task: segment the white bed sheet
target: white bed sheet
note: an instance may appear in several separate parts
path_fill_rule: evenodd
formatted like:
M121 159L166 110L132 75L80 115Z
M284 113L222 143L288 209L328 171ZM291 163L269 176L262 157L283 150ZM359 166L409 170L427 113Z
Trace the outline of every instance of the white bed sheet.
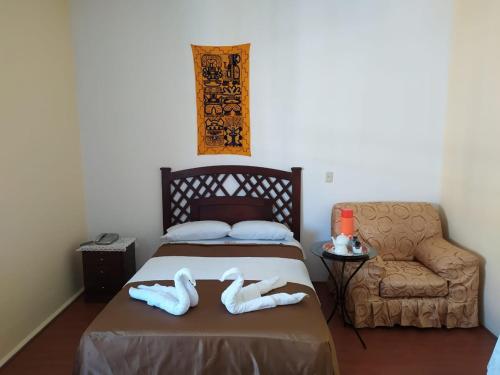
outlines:
M305 264L300 260L284 258L264 257L207 257L185 256L163 256L149 259L139 271L130 279L128 283L135 282L145 282L153 280L172 280L176 272L181 268L186 267L190 269L194 278L198 280L218 280L225 271L233 267L238 267L242 272L246 280L260 280L276 276L278 276L283 280L304 285L314 289Z

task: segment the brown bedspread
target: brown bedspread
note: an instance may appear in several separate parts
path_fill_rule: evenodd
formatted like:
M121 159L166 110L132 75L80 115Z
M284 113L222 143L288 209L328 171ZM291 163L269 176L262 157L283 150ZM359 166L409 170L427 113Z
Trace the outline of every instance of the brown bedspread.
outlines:
M200 299L199 304L182 316L174 316L130 298L127 288L140 283L127 284L90 325L82 336L75 365L75 373L90 374L338 374L338 366L333 342L314 291L308 287L300 284L290 283L275 291L307 293L311 296L298 304L237 315L230 314L220 302L220 294L229 285L230 281L222 283L216 280L197 280L197 289ZM187 255L191 256L274 256L301 259L302 254L299 248L280 245L178 245L163 245L153 256ZM164 285L172 285L172 281L155 281ZM145 283L152 285L154 281Z
M276 257L303 260L303 254L301 249L297 247L288 245L266 245L244 244L229 244L217 245L195 244L163 244L152 257L165 256L197 256L220 257Z

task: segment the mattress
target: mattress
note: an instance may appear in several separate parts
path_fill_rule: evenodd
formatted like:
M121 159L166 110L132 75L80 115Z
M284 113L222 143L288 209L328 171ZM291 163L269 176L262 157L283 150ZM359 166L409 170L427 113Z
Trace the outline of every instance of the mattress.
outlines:
M154 255L104 309L82 335L73 372L81 374L168 374L338 374L338 366L333 340L320 308L319 303L302 260L303 256L300 247L281 244L163 244ZM231 315L220 301L220 294L232 281L221 282L217 280L228 266L241 268L249 282L276 275L288 281L287 285L272 292L304 292L310 296L298 304L237 315ZM127 288L141 284L153 284L172 285L173 274L180 266L190 268L197 281L197 289L200 299L199 304L181 316L174 316L129 297Z

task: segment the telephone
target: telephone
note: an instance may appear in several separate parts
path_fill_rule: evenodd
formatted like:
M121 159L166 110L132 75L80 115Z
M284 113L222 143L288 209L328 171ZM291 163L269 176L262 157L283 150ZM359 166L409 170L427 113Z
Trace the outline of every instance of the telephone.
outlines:
M99 234L94 242L97 245L109 245L113 243L119 239L119 235L116 233L102 233L100 234Z

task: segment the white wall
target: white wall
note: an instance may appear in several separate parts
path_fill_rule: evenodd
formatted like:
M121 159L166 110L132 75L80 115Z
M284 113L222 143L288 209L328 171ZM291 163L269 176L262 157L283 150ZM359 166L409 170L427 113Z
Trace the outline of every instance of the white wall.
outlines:
M286 169L295 165L304 167L303 198L303 242L306 246L314 239L328 238L331 206L336 201L348 200L389 199L439 201L443 127L445 115L451 5L449 0L309 1L202 1L72 0L72 10L77 69L78 95L89 229L92 236L102 231L113 231L138 237L138 263L142 264L155 250L161 233L160 166L169 166L175 169L217 164L247 164ZM250 74L252 157L196 155L196 125L194 75L190 44L226 45L252 42ZM320 263L310 255L308 262L314 279L324 277ZM329 170L335 171L335 185L324 184L324 173Z
M455 0L454 5L452 54L450 68L448 119L445 134L444 163L442 191L442 203L448 222L450 239L475 252L483 259L481 291L481 321L493 333L500 335L500 304L498 288L500 284L500 253L497 245L500 241L500 175L497 168L500 163L500 149L498 143L500 136L500 2L496 0Z

